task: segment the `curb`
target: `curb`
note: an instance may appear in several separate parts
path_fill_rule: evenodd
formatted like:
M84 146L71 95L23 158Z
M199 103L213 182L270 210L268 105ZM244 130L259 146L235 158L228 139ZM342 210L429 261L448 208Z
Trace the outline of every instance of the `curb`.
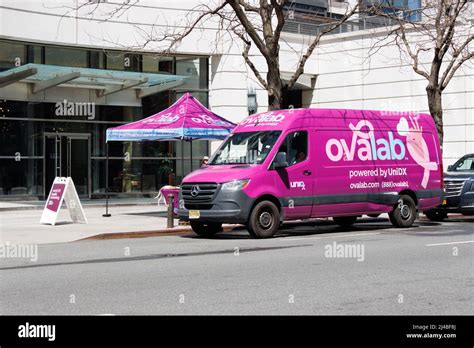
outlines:
M194 233L191 227L177 227L173 228L147 231L118 232L114 233L105 233L99 234L76 240L76 241L93 240L123 239L130 238L143 238L161 236L166 236L183 235L191 233ZM240 225L223 225L223 232L229 232L243 227Z

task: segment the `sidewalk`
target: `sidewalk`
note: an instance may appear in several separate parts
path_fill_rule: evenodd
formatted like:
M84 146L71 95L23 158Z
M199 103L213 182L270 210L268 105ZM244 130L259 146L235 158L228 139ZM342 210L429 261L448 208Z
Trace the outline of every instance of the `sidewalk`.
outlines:
M0 201L0 212L6 211L38 209L41 210L44 208L46 201L42 200L32 200L30 201ZM109 201L109 206L122 206L153 205L157 206L157 200L153 198L110 198ZM105 207L105 199L81 199L81 204L85 207Z
M127 232L137 232L133 235L137 237L143 236L143 232L149 235L153 232L158 234L169 233L192 233L190 226L178 226L178 220L175 219L175 229L167 230L166 208L164 206L158 207L155 200L155 205L114 205L109 208L110 217L101 217L105 212L105 206L89 205L83 205L85 214L88 220L88 224L73 224L70 219L69 212L65 206L60 210L56 226L39 224L42 209L26 209L4 210L0 212L0 245L8 242L22 244L41 244L69 242L103 234L110 234L110 237L121 237L112 234ZM11 208L19 208L12 205Z

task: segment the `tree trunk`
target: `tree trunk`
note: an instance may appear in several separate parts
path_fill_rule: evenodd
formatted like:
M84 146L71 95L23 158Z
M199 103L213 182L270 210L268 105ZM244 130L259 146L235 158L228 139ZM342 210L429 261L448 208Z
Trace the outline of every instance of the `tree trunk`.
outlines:
M276 95L274 91L273 94L268 96L268 110L270 111L274 110L278 110L282 108L282 101L283 103L282 96L280 95Z
M437 128L440 145L442 148L443 144L443 139L444 135L443 126L443 119L442 96L442 92L440 88L436 87L429 86L426 88L428 100L428 104L430 113L434 120Z
M283 98L284 92L284 87L280 77L280 73L277 60L276 62L267 61L268 67L269 69L267 75L267 81L268 103L268 107L269 111L274 110L278 110L282 108Z

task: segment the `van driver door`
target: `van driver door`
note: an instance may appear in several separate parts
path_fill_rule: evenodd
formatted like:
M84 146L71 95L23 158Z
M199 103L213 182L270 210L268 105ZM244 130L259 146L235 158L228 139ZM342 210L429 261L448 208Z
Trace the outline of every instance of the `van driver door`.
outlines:
M310 163L311 153L308 144L310 140L307 130L291 130L286 136L283 141L279 146L278 152L285 152L288 165L287 167L279 168L275 169L275 183L277 191L283 202L283 211L286 219L298 219L309 218L311 214L312 206L313 182L314 174L311 169Z

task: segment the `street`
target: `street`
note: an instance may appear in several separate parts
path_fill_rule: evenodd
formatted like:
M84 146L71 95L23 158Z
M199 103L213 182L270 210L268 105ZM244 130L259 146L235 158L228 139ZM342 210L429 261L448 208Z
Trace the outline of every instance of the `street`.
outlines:
M16 258L0 258L0 313L9 315L44 314L74 315L79 314L151 314L155 315L174 314L242 314L365 315L473 315L473 307L473 219L449 220L443 223L416 221L414 227L406 229L394 229L386 218L363 218L350 229L343 229L328 221L289 223L283 226L275 238L260 240L251 239L245 229L218 234L215 239L203 239L192 233L186 235L128 239L88 241L39 245L37 262Z

